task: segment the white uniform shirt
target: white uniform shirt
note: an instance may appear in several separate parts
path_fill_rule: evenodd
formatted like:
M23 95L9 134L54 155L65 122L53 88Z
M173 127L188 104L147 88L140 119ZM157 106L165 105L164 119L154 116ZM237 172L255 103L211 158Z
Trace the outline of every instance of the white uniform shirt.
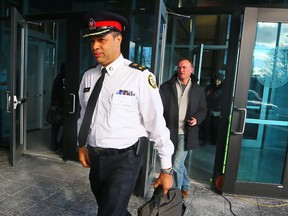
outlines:
M170 133L166 125L163 115L163 107L159 91L154 82L155 78L153 74L147 70L143 71L130 67L131 61L124 59L121 54L113 63L106 67L107 71L91 122L87 143L94 147L122 149L130 146L137 142L138 138L144 136L149 137L150 140L155 142L154 147L158 152L161 162L161 169L172 167L171 157L174 151L174 146L170 139ZM81 108L80 117L78 121L78 134L80 129L89 97L98 79L101 75L102 66L98 65L84 73L79 90L79 97Z

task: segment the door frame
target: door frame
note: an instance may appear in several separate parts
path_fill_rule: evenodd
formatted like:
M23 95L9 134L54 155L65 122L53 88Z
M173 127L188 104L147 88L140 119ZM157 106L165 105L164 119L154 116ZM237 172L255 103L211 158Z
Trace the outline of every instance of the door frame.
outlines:
M21 156L26 148L26 92L26 78L27 36L27 26L25 20L16 8L11 8L11 42L10 65L10 89L7 93L8 105L7 109L10 114L10 148L9 163L13 166ZM16 80L19 79L20 86L17 86ZM20 39L20 52L18 49L18 43ZM20 88L19 92L16 91L16 88ZM18 116L17 115L17 111L19 111ZM18 76L18 71L20 73Z
M154 26L153 48L152 55L152 64L151 69L152 71L155 75L158 81L158 85L159 87L162 83L164 68L164 59L165 55L166 39L167 33L168 17L168 13L165 5L163 1L164 0L159 0L155 1L155 11L154 16L157 23Z
M161 84L163 75L164 59L165 54L166 36L167 27L168 19L168 13L164 4L163 0L157 0L155 3L155 10L154 17L157 22L154 26L154 31L155 32L153 39L152 62L151 69L154 74L158 80L158 87ZM149 141L147 146L144 150L144 161L143 166L139 175L138 182L136 187L134 193L140 196L145 196L147 193L154 179L156 170L156 166L157 152L153 147L154 143Z
M258 21L275 22L287 21L287 9L256 8L245 8L242 36L237 77L237 83L241 83L241 85L236 85L234 107L231 126L229 146L225 176L223 192L240 194L264 196L288 198L288 171L287 173L288 166L288 162L286 159L283 177L283 185L275 184L271 184L244 182L237 182L237 175L239 166L241 147L246 117L245 115L248 96L249 82L246 81L250 79L250 73L246 73L251 70L254 46L256 37L256 27ZM241 123L239 127L239 122Z
M198 81L197 82L199 85L200 83L201 76L202 64L204 48L204 44L201 44L199 45L195 48L193 50L193 60L195 71L194 70L194 75L196 75Z

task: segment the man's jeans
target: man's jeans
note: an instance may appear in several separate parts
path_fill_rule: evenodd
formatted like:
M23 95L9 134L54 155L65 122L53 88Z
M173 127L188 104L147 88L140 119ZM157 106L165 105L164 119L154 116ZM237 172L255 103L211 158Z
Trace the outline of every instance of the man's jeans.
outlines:
M175 176L174 187L178 188L182 190L188 191L190 188L190 180L187 173L187 170L184 163L188 152L184 150L184 135L179 135L178 138L178 146L173 155L173 168L175 172Z

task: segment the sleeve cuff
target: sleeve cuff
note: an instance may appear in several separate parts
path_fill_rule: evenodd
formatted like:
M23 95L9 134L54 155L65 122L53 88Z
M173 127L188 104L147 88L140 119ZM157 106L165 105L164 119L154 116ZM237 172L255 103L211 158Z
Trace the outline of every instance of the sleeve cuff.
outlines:
M166 158L162 158L160 159L160 163L161 169L167 169L172 167L172 162L171 157L164 157Z

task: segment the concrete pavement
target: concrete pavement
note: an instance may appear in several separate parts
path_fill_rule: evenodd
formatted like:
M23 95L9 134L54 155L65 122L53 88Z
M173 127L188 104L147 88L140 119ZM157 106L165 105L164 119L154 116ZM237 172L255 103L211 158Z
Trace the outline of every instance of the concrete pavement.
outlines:
M88 175L89 170L82 167L79 163L70 161L65 162L58 158L24 155L18 163L12 167L9 165L8 160L0 160L0 216L17 215L25 216L54 215L72 216L81 215L97 215L97 204L90 190ZM208 185L201 184L191 180L192 188L190 192L190 197L185 200L187 208L185 214L187 216L194 215L198 216L239 215L268 216L288 215L288 200L282 200L266 198L238 196L226 194L222 195L213 192ZM131 196L129 206L129 210L131 214L136 216L138 207L151 198L153 191L152 186L146 197ZM3 159L3 154L0 153L0 157Z

